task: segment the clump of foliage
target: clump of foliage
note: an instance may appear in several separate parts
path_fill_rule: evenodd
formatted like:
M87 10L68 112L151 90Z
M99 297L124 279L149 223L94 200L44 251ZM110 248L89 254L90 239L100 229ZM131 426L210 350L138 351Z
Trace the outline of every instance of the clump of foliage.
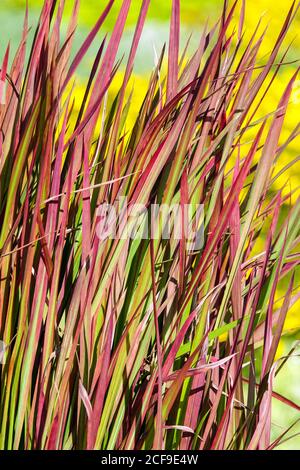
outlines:
M131 1L124 0L110 37L101 35L101 27L115 1L110 0L79 50L72 54L79 4L76 0L65 38L62 33L63 0L45 0L32 44L28 45L28 11L25 18L21 42L10 68L8 47L0 71L0 226L0 334L7 347L1 371L0 422L0 448L11 449L273 449L286 435L271 442L271 402L273 397L298 409L296 404L273 392L273 382L286 358L275 360L287 313L299 298L294 277L299 264L300 204L294 197L294 188L285 187L274 193L273 183L295 164L291 160L277 173L276 162L299 133L299 125L283 140L282 131L297 71L291 77L279 102L264 116L259 116L260 107L287 60L281 45L298 9L292 4L273 49L263 65L256 60L265 35L258 26L247 43L243 35L244 1L238 24L233 24L233 14L237 6L225 3L222 16L212 29L202 30L198 48L192 55L187 47L180 55L180 1L173 0L168 54L162 51L132 128L128 128L126 119L131 103L131 75L150 0L141 1L139 17L124 69L117 55ZM204 204L204 245L198 251L188 251L186 238L176 239L98 239L97 228L101 222L98 206L126 197L130 207L134 204ZM78 111L74 105L76 71L93 41L100 41L99 46ZM110 104L106 98L117 70L123 70L121 89ZM274 300L280 282L286 285L284 298L278 309ZM264 236L264 250L255 249ZM24 59L30 46L29 60ZM166 77L162 67L167 62Z

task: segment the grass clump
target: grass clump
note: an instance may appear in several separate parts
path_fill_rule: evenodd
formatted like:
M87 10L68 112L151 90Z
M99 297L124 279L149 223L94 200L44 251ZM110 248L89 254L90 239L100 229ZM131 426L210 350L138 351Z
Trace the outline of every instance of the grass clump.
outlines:
M123 70L117 54L131 1L124 0L110 36L101 36L101 28L114 2L110 0L79 50L71 56L79 4L76 0L65 39L62 33L63 1L45 0L32 45L27 44L28 16L26 12L21 42L10 68L8 48L1 67L0 150L0 299L0 334L7 348L1 370L0 421L0 448L7 449L270 449L279 445L285 434L271 441L272 396L297 409L298 405L273 392L273 382L286 358L278 359L276 355L288 312L298 300L297 273L299 262L300 204L288 182L275 192L274 185L297 160L287 162L278 174L275 163L299 134L299 125L283 140L282 133L298 70L288 78L281 99L263 117L258 113L288 60L281 46L298 9L292 4L272 50L263 65L256 60L266 33L257 27L248 43L243 39L244 1L238 25L232 21L237 5L224 5L222 16L212 29L203 29L196 52L180 51L180 1L173 0L169 47L161 51L133 125L126 125L132 97L130 79L150 0L142 1L133 41ZM203 244L191 248L185 232L177 239L174 219L167 239L159 229L154 237L98 237L104 222L99 209L105 204L114 205L125 197L129 209L142 204L148 212L152 205L178 205L183 215L185 205L203 205ZM76 70L94 40L100 42L79 107L74 106ZM121 69L122 83L112 102L107 99L114 77ZM285 295L278 306L276 294L283 282ZM137 226L133 213L127 221L130 228ZM29 59L25 60L27 47L31 47ZM196 223L196 211L192 213L192 223ZM167 64L165 77L162 67Z

